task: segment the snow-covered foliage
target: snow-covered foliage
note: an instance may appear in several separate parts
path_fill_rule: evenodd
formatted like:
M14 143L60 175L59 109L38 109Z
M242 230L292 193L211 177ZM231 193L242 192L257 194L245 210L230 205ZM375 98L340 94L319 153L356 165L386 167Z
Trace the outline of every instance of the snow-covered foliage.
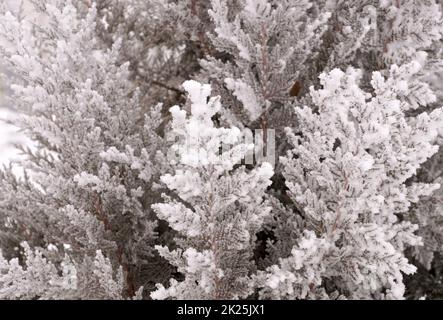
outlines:
M270 179L273 174L272 166L268 163L264 163L259 167L249 171L242 167L234 168L242 159L252 146L242 142L242 132L237 128L215 128L211 118L222 108L218 97L208 99L211 91L210 86L191 80L183 84L191 102L191 114L187 118L186 111L176 106L172 107L172 134L181 139L172 147L177 154L176 167L174 175L163 175L161 179L180 199L166 198L167 202L153 205L159 218L168 221L169 225L180 234L176 241L178 248L171 250L162 246L157 247L160 253L184 275L184 281L171 280L170 286L167 290L161 285L150 295L156 299L162 298L195 299L228 299L246 297L250 294L246 276L255 269L251 260L256 236L271 208L263 199L265 190L271 183Z
M419 166L438 150L432 143L438 135L438 128L443 125L442 109L408 118L404 114L415 106L403 100L404 95L409 91L408 82L420 69L419 63L413 62L400 67L392 65L389 78L385 79L376 71L372 76L373 96L359 89L360 71L351 68L345 73L337 69L320 76L322 88L318 90L311 89L312 100L318 108L318 114L313 113L310 107L296 108L301 135L289 130L288 135L294 147L282 160L287 185L290 197L303 214L305 228L289 256L259 275L258 280L264 287L262 296L274 298L325 298L329 294L361 299L374 297L400 298L404 295L403 273L409 274L416 270L403 255L405 247L421 244L421 239L414 234L418 226L401 218L411 204L418 202L420 196L429 196L439 185L419 183L406 184L406 181L414 175ZM420 97L424 102L435 98L431 92L427 92L428 96ZM329 282L334 291L328 292L324 285Z
M263 116L274 107L280 107L291 98L289 92L294 83L301 78L308 68L307 61L313 57L314 49L319 45L322 34L326 28L325 24L330 15L328 12L319 12L310 0L292 1L245 0L240 2L238 7L230 5L233 1L225 0L211 0L212 8L208 11L214 24L214 31L210 38L216 50L230 56L226 61L210 56L201 62L206 74L217 85L219 90L232 100L235 107L226 114L228 122L236 124L240 119L240 123L248 124Z
M0 29L6 66L16 75L11 85L13 105L23 114L15 123L38 142L37 150L23 150L28 156L21 164L30 174L18 181L8 167L1 173L0 219L3 226L1 244L27 241L30 247L43 247L50 243L70 245L72 262L81 265L92 259L99 249L106 258L97 260L105 269L114 268L114 272L123 267L125 293L119 292L124 296L133 296L141 285L141 270L152 251L155 223L149 204L153 193L152 182L162 166L154 166L152 162L163 162L161 152L163 144L155 131L158 124L159 108L154 108L149 112L143 112L141 92L130 80L129 63L119 64L121 41L117 40L109 49L95 35L96 9L93 5L83 18L69 1L40 1L35 5L45 24L39 27L11 12L5 12L0 19ZM85 292L79 292L79 296L94 296L94 286L84 286ZM14 255L9 244L5 256Z
M14 258L8 261L2 256L0 256L0 272L1 270L0 283L1 287L0 294L0 298L5 299L9 298L32 299L59 299L62 297L72 299L102 298L111 299L122 299L123 286L124 282L123 274L121 268L115 273L109 259L104 257L99 249L94 257L84 260L81 265L72 261L68 253L56 264L51 262L45 255L43 251L37 249L33 251L25 241L21 246L23 250L24 266L20 264L18 258ZM48 245L49 257L52 251L57 251L57 247L53 245ZM94 292L94 296L87 296L86 292Z
M7 165L0 170L0 299L249 299L362 299L443 298L443 186L442 112L443 98L442 0L34 0L0 1L0 33L1 103L14 116L0 134L16 127L31 143L19 141L15 150L0 136L0 158Z
M434 0L386 0L380 2L380 6L386 14L380 27L384 32L381 36L384 42L384 58L390 63L403 63L416 58L417 52L430 48L433 44L441 39L442 26L442 16L439 4Z

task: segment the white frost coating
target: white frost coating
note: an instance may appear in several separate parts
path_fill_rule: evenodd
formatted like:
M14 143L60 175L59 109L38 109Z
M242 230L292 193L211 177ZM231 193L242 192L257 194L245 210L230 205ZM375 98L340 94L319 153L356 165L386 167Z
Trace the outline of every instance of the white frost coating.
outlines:
M359 88L360 72L349 68L346 73L336 69L320 76L321 89L311 89L311 98L318 108L318 113L314 113L311 108L296 108L299 120L298 130L303 132L303 136L295 135L292 130L287 130L293 147L281 161L284 167L283 173L291 198L303 212L304 221L311 231L304 230L303 235L289 241L297 240L288 258L283 259L263 272L259 272L256 278L258 286L263 285L261 295L265 298L282 299L326 298L323 281L336 277L337 285L344 289L342 295L354 299L366 299L375 296L390 299L402 299L405 292L402 275L414 273L416 269L405 256L404 248L423 245L422 239L415 234L418 226L407 221L398 220L398 216L407 213L411 203L418 202L420 196L427 196L440 186L433 184L405 184L407 180L415 175L419 167L438 150L433 144L438 134L435 128L443 126L443 108L437 108L429 114L423 113L415 117L407 116L405 112L414 107L414 101L406 98L411 83L415 82L420 64L413 62L399 67L393 66L387 80L378 73L374 73L372 83L376 94L372 97ZM428 90L416 95L422 101L432 101L434 95ZM386 293L380 292L381 288L387 288Z
M258 117L261 113L262 106L260 106L260 102L257 100L256 95L253 89L245 83L240 80L235 80L231 78L226 78L225 81L227 88L233 92L233 93L242 104L245 109L248 113L251 119Z
M25 12L19 12L18 0L12 11L7 8L4 1L0 1L0 60L2 73L2 88L9 87L2 94L9 94L8 106L17 111L13 119L14 125L35 142L29 150L25 147L17 158L6 142L21 142L14 129L0 125L0 162L7 164L11 159L19 163L13 166L26 169L26 174L16 175L14 169L0 167L0 234L0 246L7 258L20 255L20 259L2 260L0 270L0 297L11 299L122 299L138 297L140 283L138 277L145 278L152 270L137 272L124 268L134 279L134 286L127 283L122 264L146 264L153 251L156 224L149 208L154 197L153 176L157 178L168 169L163 152L166 145L156 131L161 122L161 111L159 107L144 108L153 101L142 100L141 90L131 79L133 75L128 60L131 55L144 62L147 54L140 55L142 40L128 42L126 28L142 29L152 21L142 22L138 17L152 5L136 0L127 1L121 11L126 21L116 21L112 15L119 5L116 1L99 13L91 1L25 1ZM108 23L108 31L113 29L108 47L102 37L103 25L100 21ZM29 248L15 249L6 244L16 243L27 240ZM166 12L166 4L156 3L160 12ZM14 234L15 240L11 240L4 234ZM16 135L13 140L5 135Z
M252 267L250 254L253 244L254 236L270 212L270 208L264 198L264 193L274 172L270 163L264 163L259 167L249 171L242 167L234 169L250 147L241 143L241 131L237 128L216 128L211 118L221 107L218 97L208 99L211 90L211 86L188 80L182 85L188 93L191 104L191 112L189 116L177 106L170 109L173 119L172 126L173 134L181 134L186 142L179 142L173 145L172 149L179 152L179 158L174 174L164 174L160 180L185 203L165 197L166 202L152 205L159 218L167 220L170 226L187 240L180 242L179 248L171 251L166 247L158 247L158 252L181 272L186 277L181 283L171 279L169 289L160 284L150 296L154 299L179 298L206 299L226 299L248 296L250 289L243 279ZM227 150L223 149L220 155L221 142L232 145ZM237 275L232 278L231 273Z
M0 126L0 162L8 164L14 159L13 169L0 167L0 299L185 299L398 299L442 296L438 282L443 268L433 255L443 251L443 197L442 145L443 63L441 0L418 0L349 1L279 0L220 0L198 1L144 0L25 0L25 12L19 12L21 1L0 0L0 60L6 107L14 109L13 127ZM255 128L268 129L268 138L276 137L276 168L267 163L242 165L241 158L266 145L243 142L242 130L254 138L262 138ZM15 128L35 142L30 150L13 151L10 142L18 142ZM421 264L419 271L406 282L403 278ZM162 107L182 104L186 94L189 100L184 106Z

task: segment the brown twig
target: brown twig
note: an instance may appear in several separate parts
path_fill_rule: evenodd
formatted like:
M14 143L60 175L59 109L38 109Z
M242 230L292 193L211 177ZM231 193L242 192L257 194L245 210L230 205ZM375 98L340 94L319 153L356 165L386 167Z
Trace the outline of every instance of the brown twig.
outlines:
M268 94L269 94L267 85L269 69L266 47L267 39L267 34L266 27L262 24L262 63L264 75L263 79L262 88L262 94L265 100L268 100ZM267 138L268 116L267 107L265 104L265 109L261 116L261 128L263 131L263 154L265 158L267 155Z
M338 225L339 221L341 217L341 212L339 206L337 206L336 213L336 217L332 228L332 232L334 232L336 229ZM345 183L344 188L347 192L349 188L349 181L347 176L344 172L344 175Z
M153 84L159 86L170 91L173 91L181 95L185 95L186 97L186 93L183 91L179 89L168 85L158 81L154 80L150 82Z
M121 265L126 278L126 283L127 287L126 289L126 293L128 297L133 297L135 294L135 288L133 276L131 272L130 267L124 260L124 254L123 250L120 246L116 240L117 246L116 257L119 264ZM106 214L103 210L102 200L98 194L95 194L94 208L98 219L104 224L105 230L113 232L111 224Z

